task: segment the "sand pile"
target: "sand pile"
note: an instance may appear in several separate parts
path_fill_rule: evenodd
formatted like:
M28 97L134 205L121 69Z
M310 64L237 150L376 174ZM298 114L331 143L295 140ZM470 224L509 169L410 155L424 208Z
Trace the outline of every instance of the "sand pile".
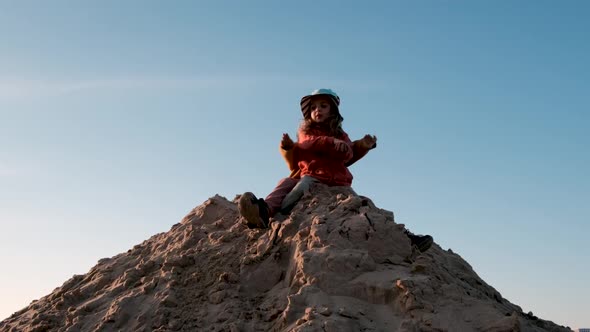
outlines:
M87 274L74 276L60 287L0 323L0 331L320 331L324 332L365 331L571 331L538 318L506 300L493 288L484 282L460 256L435 244L422 255L403 233L404 225L394 223L393 213L377 207L367 198L353 196L348 189L317 185L312 196L307 194L289 216L280 216L270 230L249 229L241 223L236 203L217 195L196 208L167 232L156 235L122 254L101 260Z

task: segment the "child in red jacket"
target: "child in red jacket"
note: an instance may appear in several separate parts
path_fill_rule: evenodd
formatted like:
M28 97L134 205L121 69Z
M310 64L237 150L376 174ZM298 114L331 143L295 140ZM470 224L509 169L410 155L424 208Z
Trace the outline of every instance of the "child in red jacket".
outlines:
M240 212L249 227L268 227L270 218L279 212L288 213L296 204L311 185L318 182L331 186L351 186L353 177L347 167L364 156L368 151L376 147L377 137L370 135L366 135L361 139L353 143L341 126L343 119L339 111L340 99L336 93L329 89L318 89L301 99L300 105L304 118L298 132L298 142L294 143L286 133L281 142L281 150L292 172L290 177L281 180L276 187L265 199L258 199L254 194L247 192L241 196L238 204ZM408 234L413 242L418 241L423 243L417 245L421 250L430 246L433 238L429 236L422 237Z
M269 218L280 212L288 213L301 197L306 189L313 183L320 182L330 185L350 186L352 182L352 176L347 167L353 156L352 143L346 133L342 130L341 123L343 119L339 112L340 99L336 93L329 89L319 89L302 98L300 104L304 119L298 131L298 142L294 143L286 133L281 142L281 150L292 172L290 177L281 180L274 190L267 196L265 200L256 198L252 193L244 193L239 202L239 207L243 217L247 220L247 225L257 227L267 227ZM367 135L368 144L375 145L376 137Z

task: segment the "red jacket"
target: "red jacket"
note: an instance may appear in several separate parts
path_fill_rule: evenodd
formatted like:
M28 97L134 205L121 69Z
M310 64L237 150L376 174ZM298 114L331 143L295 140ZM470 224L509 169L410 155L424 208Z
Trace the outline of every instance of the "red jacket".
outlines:
M334 186L351 186L353 177L347 167L348 163L353 157L353 145L347 134L344 131L341 137L335 137L347 143L347 149L343 152L337 151L334 142L334 137L325 136L322 132L317 131L310 134L305 134L300 130L298 133L297 154L298 166L300 170L300 176L310 175L316 178L327 185Z

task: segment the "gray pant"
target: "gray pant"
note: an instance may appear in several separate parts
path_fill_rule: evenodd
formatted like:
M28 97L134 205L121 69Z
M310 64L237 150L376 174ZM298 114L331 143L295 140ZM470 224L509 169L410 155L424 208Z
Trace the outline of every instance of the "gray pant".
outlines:
M302 177L292 190L286 195L281 204L281 212L284 214L288 214L291 210L298 202L303 196L306 191L308 191L311 186L316 183L320 183L321 181L311 176L306 176ZM351 187L351 190L355 196L359 196L354 192Z

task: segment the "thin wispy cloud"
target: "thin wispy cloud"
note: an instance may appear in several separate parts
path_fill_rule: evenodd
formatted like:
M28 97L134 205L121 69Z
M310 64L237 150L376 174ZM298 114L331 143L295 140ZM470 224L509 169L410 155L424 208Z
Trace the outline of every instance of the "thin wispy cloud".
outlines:
M193 78L119 78L76 80L40 79L4 79L0 78L0 99L14 99L37 98L61 96L75 93L114 90L166 89L191 88L201 87L219 84L222 82L225 84L231 84L233 80L228 80L204 78L199 79Z
M14 177L15 176L19 175L20 171L16 168L8 165L8 164L0 162L0 178Z
M197 77L178 77L172 78L150 77L130 77L75 80L47 79L0 78L0 100L16 100L38 98L55 97L78 93L108 91L150 90L155 89L182 89L231 88L250 87L256 84L268 85L273 84L281 84L291 86L308 86L312 88L320 86L333 86L333 80L322 80L288 74L266 74L264 75L238 75L234 76L220 75ZM353 88L359 84L357 79L340 79L336 80L340 86L345 85ZM362 87L374 85L364 80Z

